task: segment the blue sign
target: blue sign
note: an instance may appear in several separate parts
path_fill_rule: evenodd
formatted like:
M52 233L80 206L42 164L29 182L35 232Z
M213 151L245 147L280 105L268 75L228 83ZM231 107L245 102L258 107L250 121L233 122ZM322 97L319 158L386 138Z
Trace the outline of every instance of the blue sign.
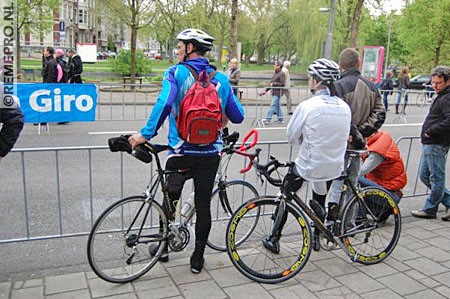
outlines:
M24 114L25 122L29 123L48 122L76 122L95 121L95 113L97 101L97 87L93 84L74 84L52 83L35 84L17 83L17 99Z
M65 31L65 22L64 21L60 21L59 24L59 31L61 32Z

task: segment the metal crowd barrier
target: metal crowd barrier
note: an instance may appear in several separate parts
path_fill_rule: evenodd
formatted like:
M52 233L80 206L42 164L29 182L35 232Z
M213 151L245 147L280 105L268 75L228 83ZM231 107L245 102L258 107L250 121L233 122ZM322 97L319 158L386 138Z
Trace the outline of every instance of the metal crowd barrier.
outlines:
M96 121L103 121L132 120L145 120L147 119L158 96L161 90L161 86L154 84L132 84L110 83L97 83L99 95L96 116ZM238 86L239 91L238 95L246 113L246 119L251 119L258 125L265 116L271 101L271 96L269 91L265 96L260 96L260 92L264 91L266 87L252 86ZM302 101L308 98L308 88L305 86L289 88L292 101L293 110ZM281 102L283 111L286 113L286 98L282 95Z
M15 149L1 162L0 173L2 180L2 193L0 201L0 244L26 241L83 236L88 234L95 220L106 207L121 198L142 193L154 171L153 166L145 164L126 154L120 153L111 153L106 146L88 146L84 147L66 147L23 149ZM421 150L419 137L401 137L397 140L408 174L408 184L404 189L404 198L408 198L427 195L427 188L418 180L418 167ZM242 156L234 155L227 179L243 178L253 184L261 194L276 194L278 190L266 183L262 184L253 170L242 176L238 171L248 163ZM294 160L298 149L284 142L262 142L257 144L262 150L259 161L267 161L271 154L281 160ZM311 197L308 187L301 189L301 198L306 199ZM185 187L184 192L190 192L189 187Z

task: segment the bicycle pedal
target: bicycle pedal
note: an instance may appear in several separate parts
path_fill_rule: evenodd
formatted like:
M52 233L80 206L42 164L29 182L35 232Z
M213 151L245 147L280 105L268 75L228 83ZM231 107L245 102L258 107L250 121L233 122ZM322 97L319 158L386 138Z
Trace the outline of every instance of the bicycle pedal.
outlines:
M320 238L320 244L321 248L322 248L327 251L331 251L337 249L338 245L337 243L333 241L329 241L326 237L322 236Z

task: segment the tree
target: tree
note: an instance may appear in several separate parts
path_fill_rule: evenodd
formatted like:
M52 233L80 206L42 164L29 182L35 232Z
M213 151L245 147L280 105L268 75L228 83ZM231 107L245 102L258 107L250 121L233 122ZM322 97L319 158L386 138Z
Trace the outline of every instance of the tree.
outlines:
M232 0L231 11L231 26L230 30L231 40L231 56L234 57L238 58L240 61L240 57L238 57L237 46L237 36L238 26L237 28L238 22L237 20L238 16L238 0Z
M437 0L433 2L433 5L429 5L429 2L425 0L416 0L406 7L403 11L403 17L400 23L401 31L401 37L405 47L411 50L407 57L408 64L415 66L422 70L427 70L438 65L443 61L450 59L450 3L448 0Z
M34 36L38 36L43 38L44 34L52 31L54 23L53 12L60 4L60 0L17 0L16 14L17 14L16 22L15 38L17 53L16 62L17 72L20 72L21 65L20 64L21 50L20 35L23 34L29 33Z
M131 31L130 52L130 71L131 83L135 84L136 68L136 53L137 35L139 30L149 25L152 19L152 13L153 1L147 0L128 0L124 1L120 0L100 0L99 3L111 13L111 17L121 21L129 27Z

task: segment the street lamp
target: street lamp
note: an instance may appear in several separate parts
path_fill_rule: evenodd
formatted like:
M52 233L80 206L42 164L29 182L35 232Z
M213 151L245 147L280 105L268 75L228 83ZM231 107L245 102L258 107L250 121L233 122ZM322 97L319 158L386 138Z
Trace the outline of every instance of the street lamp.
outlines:
M330 59L331 57L331 52L332 42L333 32L334 16L335 0L331 0L330 3L330 8L319 8L320 13L321 12L329 12L329 19L328 26L327 37L325 45L325 58Z

